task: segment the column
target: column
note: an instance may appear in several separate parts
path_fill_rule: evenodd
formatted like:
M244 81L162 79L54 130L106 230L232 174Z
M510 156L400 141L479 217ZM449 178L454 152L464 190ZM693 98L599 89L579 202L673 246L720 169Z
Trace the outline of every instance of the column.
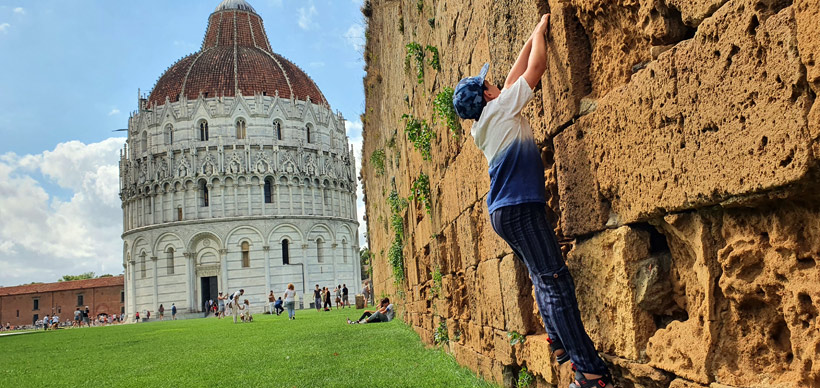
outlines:
M153 305L150 307L153 309L158 309L159 304L158 297L158 260L157 256L151 256L151 260L153 267Z
M225 187L224 180L220 182L219 186L220 190L221 212L221 217L226 217L225 195Z
M186 199L187 194L187 190L183 185L182 194L182 199L181 203L182 211L183 215L182 220L184 220L187 218Z
M267 203L265 203L265 195L264 188L265 184L263 179L260 183L259 188L260 186L260 193L262 194L261 207L261 213L262 217L267 215L266 209ZM271 190L273 190L273 185L271 185Z
M209 199L208 208L208 215L209 219L213 219L213 209L212 211L213 205L212 197L213 189L213 184L211 183L206 184L206 185L208 192L208 201Z
M331 246L331 250L332 254L330 256L333 274L333 278L335 283L338 283L337 268L336 261L337 263L338 251L338 244L334 242Z
M248 214L246 215L250 216L253 214L252 211L252 185L250 182L246 182L247 191L248 209Z
M195 211L193 212L194 216L193 219L199 219L201 218L199 214L202 206L201 195L199 185L194 186L195 201L194 199L195 205L194 204Z
M305 215L307 214L306 209L306 191L307 185L304 180L300 183L301 203L301 215Z
M301 244L301 251L299 257L301 257L302 269L304 273L303 291L301 299L303 304L302 308L306 308L310 302L314 300L312 295L306 296L308 289L312 290L313 288L308 286L313 283L309 276L306 257L307 255L308 243Z
M227 288L229 287L228 278L227 249L219 249L220 259L220 264L222 276L221 277L222 282L219 288L225 291L224 292L230 293L231 291Z
M352 246L353 253L355 253L351 256L355 259L353 260L354 266L354 278L356 293L361 293L362 274L361 273L361 260L359 254L359 247L355 246Z
M238 191L239 185L238 180L234 182L233 189L234 209L234 216L239 216L238 199Z
M171 222L177 221L177 207L175 202L176 198L175 194L177 190L173 186L170 191L170 207L171 215L169 218Z
M277 215L281 215L282 214L281 201L281 197L280 195L282 188L280 187L278 182L277 181L275 185L276 189L276 201Z
M288 181L289 205L290 215L294 215L295 213L293 201L293 185L292 181Z
M131 301L130 306L129 317L133 318L134 314L137 310L136 309L136 288L135 286L136 280L134 268L135 260L128 261L129 270L129 274L130 284L129 288L130 290L130 294L129 296Z
M194 255L189 252L182 252L185 258L186 268L186 288L187 292L186 299L188 306L188 312L195 312L196 310L194 306L193 292L193 265Z
M264 252L265 274L266 286L265 290L267 294L271 289L271 284L270 275L271 277L270 268L270 246L266 245L262 247Z
M159 193L160 205L158 211L159 209L159 215L160 223L164 223L165 222L164 209L165 197L165 193L166 193L164 188L160 188ZM157 209L154 210L157 211Z

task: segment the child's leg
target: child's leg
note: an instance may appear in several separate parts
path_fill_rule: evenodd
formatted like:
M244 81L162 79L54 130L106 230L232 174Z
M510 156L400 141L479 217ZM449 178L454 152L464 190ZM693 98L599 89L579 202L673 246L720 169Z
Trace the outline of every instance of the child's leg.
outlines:
M551 326L579 371L592 374L606 374L609 370L598 355L591 340L588 336L582 323L575 295L575 285L564 261L554 233L547 220L544 204L524 204L497 209L491 216L492 225L496 231L516 252L520 253L520 258L526 263L535 290L536 300L542 315L546 315L545 326Z

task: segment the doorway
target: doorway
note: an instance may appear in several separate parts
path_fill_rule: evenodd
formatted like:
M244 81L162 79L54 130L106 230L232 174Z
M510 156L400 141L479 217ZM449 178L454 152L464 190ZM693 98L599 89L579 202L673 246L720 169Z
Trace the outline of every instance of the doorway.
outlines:
M213 300L216 304L218 295L218 281L217 276L212 276L208 277L201 277L201 304L200 308L205 309L205 304L209 300Z

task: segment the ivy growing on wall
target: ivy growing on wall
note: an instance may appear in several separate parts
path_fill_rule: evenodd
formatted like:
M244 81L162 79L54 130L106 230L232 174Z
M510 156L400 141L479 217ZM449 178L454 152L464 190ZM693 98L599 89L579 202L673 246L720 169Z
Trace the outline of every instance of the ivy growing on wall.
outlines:
M424 48L417 42L414 41L406 45L406 49L407 51L405 59L405 71L409 71L411 59L415 62L416 70L417 80L419 84L423 83L424 79L424 61L425 55Z
M414 199L422 203L426 210L427 214L431 214L432 207L431 203L431 199L429 183L429 177L422 172L419 176L414 182L411 187L411 194L409 199Z
M454 137L458 139L461 134L461 128L456 111L455 110L452 103L454 91L451 87L444 87L440 93L438 93L434 100L434 120L438 119L445 124Z
M439 324L434 333L434 342L437 344L441 344L448 343L449 339L446 321L442 319Z
M408 136L409 140L414 144L414 148L419 150L424 160L431 160L431 142L434 133L424 119L420 120L409 114L404 114L401 118L405 120L405 132Z
M388 261L392 268L395 282L400 284L404 279L404 259L403 255L404 237L404 230L403 219L401 215L402 211L406 208L407 204L406 200L399 195L394 183L392 190L387 199L388 204L391 210L390 224L394 234L393 241L388 251Z
M377 176L383 175L385 171L385 166L384 164L386 156L383 149L377 149L371 154L370 161L376 172Z
M431 287L431 296L440 296L442 285L443 278L440 270L439 266L436 266L431 273L431 276L433 283Z
M434 46L430 45L427 45L426 48L427 51L431 52L432 55L428 63L434 69L438 71L442 70L441 69L440 65L438 48Z

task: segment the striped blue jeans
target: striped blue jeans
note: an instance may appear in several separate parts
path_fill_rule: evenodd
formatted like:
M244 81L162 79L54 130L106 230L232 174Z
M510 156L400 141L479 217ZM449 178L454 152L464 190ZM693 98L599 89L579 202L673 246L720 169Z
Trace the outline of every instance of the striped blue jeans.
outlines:
M582 323L575 293L575 286L564 260L554 232L546 218L545 203L527 203L499 208L490 214L492 225L497 234L509 244L514 252L526 265L535 291L536 301L547 333L553 341L559 341L579 371L591 374L606 374L609 370L598 354Z

